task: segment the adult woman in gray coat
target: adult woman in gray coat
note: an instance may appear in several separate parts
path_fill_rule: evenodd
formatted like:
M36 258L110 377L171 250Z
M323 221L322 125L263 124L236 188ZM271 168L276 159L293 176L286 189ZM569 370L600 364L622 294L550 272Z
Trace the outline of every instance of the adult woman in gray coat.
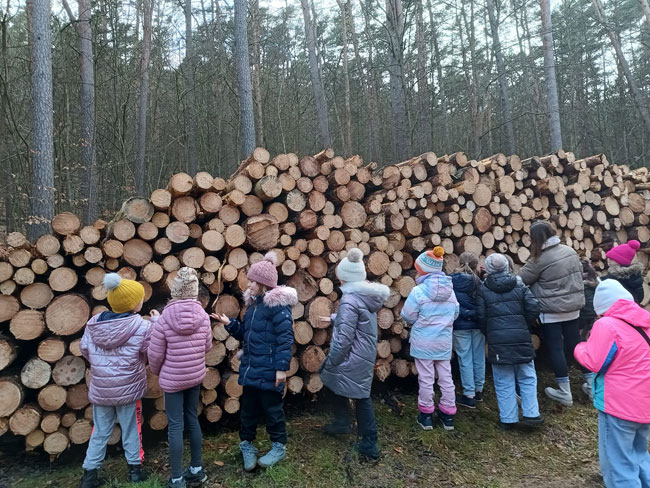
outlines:
M379 450L377 440L377 429L370 392L373 378L377 344L377 312L391 293L386 285L366 282L366 272L362 259L363 255L361 250L353 248L337 267L336 274L341 283L342 296L338 308L338 313L332 317L334 324L329 353L322 366L320 373L323 384L335 394L333 422L325 426L325 432L332 435L352 433L348 399L355 399L358 433L361 439L357 446L357 450L361 455L375 459L379 457ZM323 321L331 319L323 317Z
M574 249L562 244L553 227L547 221L537 221L531 227L531 257L519 272L524 283L528 285L540 304L540 321L542 325L544 339L548 349L550 361L556 377L558 388L546 387L545 392L547 396L565 406L571 406L573 402L568 373L568 358L572 358L574 348L580 340L579 329L579 321L580 311L585 303L581 261ZM586 382L582 389L588 394L595 374L584 370Z

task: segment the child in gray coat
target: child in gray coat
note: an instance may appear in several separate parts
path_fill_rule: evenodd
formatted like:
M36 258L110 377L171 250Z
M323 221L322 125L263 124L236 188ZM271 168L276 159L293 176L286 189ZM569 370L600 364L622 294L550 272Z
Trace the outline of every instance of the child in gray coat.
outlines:
M336 273L341 283L341 296L336 316L320 318L325 321L333 320L334 324L329 353L321 368L321 377L323 384L335 394L334 421L325 427L325 432L331 435L352 433L348 398L355 400L358 434L362 440L356 445L360 455L374 459L379 458L379 449L377 439L377 429L372 402L370 396L377 346L377 313L390 294L389 288L385 285L366 282L366 272L362 259L363 255L361 250L353 248L337 267Z

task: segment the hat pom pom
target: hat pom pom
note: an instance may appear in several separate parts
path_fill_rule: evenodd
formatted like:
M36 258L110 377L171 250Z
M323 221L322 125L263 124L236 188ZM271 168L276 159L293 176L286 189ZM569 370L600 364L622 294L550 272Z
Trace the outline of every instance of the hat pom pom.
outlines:
M270 262L275 266L277 267L278 259L276 253L272 251L270 251L265 254L264 259L265 261L269 261Z
M629 247L635 251L637 251L640 247L640 242L637 240L631 240L627 243Z
M439 258L443 257L445 253L443 248L440 246L436 246L433 251L434 256L438 258Z
M103 283L106 290L111 291L117 289L121 283L122 278L119 274L115 273L109 273L104 276Z
M353 248L348 251L347 257L349 261L354 263L361 262L361 261L363 257L363 252L359 249L357 248Z

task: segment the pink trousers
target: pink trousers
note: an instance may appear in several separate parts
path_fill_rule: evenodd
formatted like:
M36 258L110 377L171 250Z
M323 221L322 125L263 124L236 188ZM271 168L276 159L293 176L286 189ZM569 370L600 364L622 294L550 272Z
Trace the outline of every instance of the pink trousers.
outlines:
M452 376L450 360L428 360L415 358L415 362L418 373L419 390L418 403L418 407L420 411L427 414L432 414L435 410L434 393L434 385L437 376L439 388L441 392L441 396L438 407L443 413L452 415L456 413L455 389Z

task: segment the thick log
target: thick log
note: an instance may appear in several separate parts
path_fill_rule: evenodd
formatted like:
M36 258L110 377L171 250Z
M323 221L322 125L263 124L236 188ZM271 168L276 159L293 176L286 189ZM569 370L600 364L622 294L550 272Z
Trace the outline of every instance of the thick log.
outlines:
M74 334L81 330L85 325L90 315L90 307L85 298L77 294L65 294L57 297L48 306L45 313L45 319L48 329L55 334L64 336Z
M38 358L32 358L26 362L21 371L21 383L28 388L33 389L39 389L44 387L50 380L52 372L51 366L46 362Z
M8 417L14 413L23 402L24 394L23 388L13 379L4 377L0 379L0 417Z
M57 362L52 371L52 378L57 385L64 386L68 386L77 384L83 379L86 371L86 363L82 358L74 356L66 356Z
M325 358L325 355L322 349L318 346L309 346L304 350L300 356L300 364L303 370L311 373L315 373L319 370L321 365Z

